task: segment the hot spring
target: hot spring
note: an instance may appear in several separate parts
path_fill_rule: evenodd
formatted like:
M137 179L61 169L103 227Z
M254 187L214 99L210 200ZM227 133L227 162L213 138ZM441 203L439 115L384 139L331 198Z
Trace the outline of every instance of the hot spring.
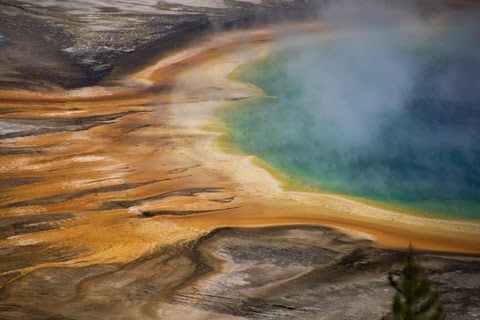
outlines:
M459 19L439 24L427 23L385 23L377 19L372 23L334 33L331 37L313 36L288 40L286 46L268 58L242 69L240 79L264 89L265 95L241 106L224 111L229 141L247 153L256 155L271 166L300 184L319 190L356 197L407 211L454 218L480 219L480 55L480 29L467 21Z

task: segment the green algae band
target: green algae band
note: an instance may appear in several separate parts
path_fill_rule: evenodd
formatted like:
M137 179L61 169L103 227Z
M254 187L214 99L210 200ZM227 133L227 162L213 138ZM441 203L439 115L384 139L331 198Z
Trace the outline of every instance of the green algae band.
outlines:
M249 67L243 73L242 80L255 84L266 92L266 96L242 106L225 111L229 139L247 153L255 154L277 169L303 184L321 190L363 198L414 211L455 218L480 219L480 59L476 54L480 47L472 29L459 27L438 33L428 29L416 30L393 28L380 31L361 30L328 40L311 40L291 45L276 56Z

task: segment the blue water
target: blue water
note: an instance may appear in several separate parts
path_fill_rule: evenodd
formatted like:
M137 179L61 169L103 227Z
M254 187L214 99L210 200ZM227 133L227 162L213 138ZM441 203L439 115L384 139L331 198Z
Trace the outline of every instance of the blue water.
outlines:
M229 140L249 154L254 154L296 181L316 189L368 199L414 211L449 217L480 219L480 59L476 58L477 49L454 46L452 42L459 41L458 34L409 36L401 37L394 29L390 34L361 34L337 40L315 41L300 49L295 46L266 61L262 61L245 69L241 78L264 89L266 96L225 112Z

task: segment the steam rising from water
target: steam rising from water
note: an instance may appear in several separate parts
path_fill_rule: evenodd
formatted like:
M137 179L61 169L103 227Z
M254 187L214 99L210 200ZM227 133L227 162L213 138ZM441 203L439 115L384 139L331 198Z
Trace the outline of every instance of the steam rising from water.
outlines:
M415 13L412 7L383 5L367 1L360 4L351 2L337 2L334 6L322 9L322 17L332 29L333 36L330 40L310 39L289 39L287 47L278 57L258 65L245 75L246 80L257 84L272 96L236 110L227 115L232 128L230 137L246 151L258 155L274 165L313 186L333 191L385 201L421 210L458 216L480 218L480 54L480 27L471 14L447 13L424 16Z

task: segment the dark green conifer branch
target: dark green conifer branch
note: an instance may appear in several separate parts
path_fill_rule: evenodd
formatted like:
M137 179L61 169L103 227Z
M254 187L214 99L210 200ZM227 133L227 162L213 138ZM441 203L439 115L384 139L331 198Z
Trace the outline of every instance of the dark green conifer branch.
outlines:
M394 320L441 320L445 319L443 308L439 300L439 294L431 290L428 278L423 271L419 263L415 260L412 245L410 244L406 263L401 273L401 280L395 279L393 275L389 274L388 278L390 285L394 288L396 292L393 299L392 308L392 316ZM387 319L385 316L383 319Z

